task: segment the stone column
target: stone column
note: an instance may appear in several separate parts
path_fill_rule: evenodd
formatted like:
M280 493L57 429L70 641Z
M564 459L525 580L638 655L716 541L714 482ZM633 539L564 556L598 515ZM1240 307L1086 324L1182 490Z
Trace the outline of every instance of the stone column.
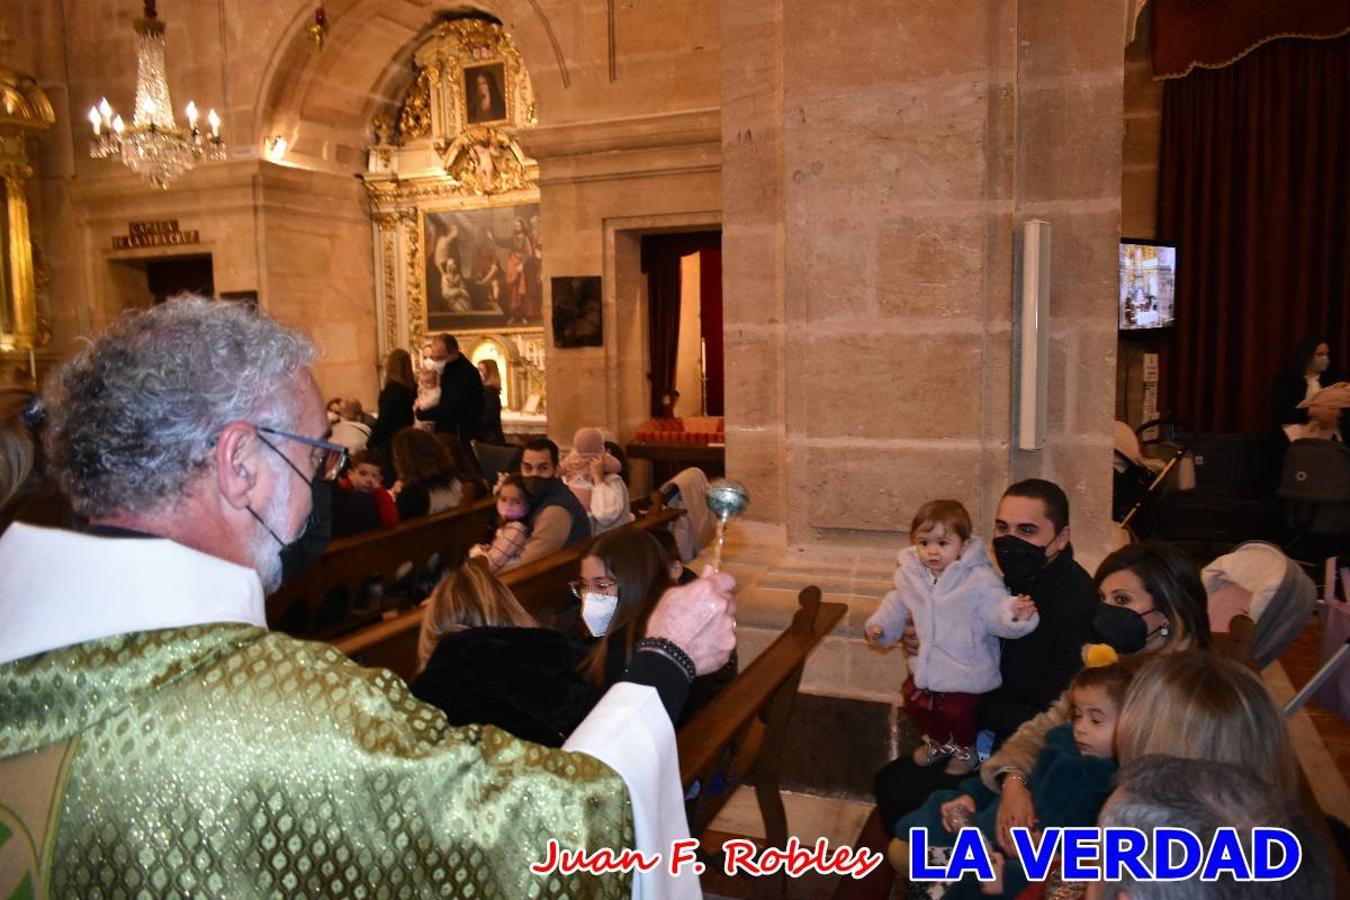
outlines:
M1114 418L1117 334L1118 242L1120 238L1125 47L1128 10L1123 2L1078 3L1065 0L1042 0L1017 4L1016 117L1014 220L1040 218L1052 225L1049 438L1047 449L1035 453L1013 452L1011 477L1048 477L1062 484L1073 504L1073 541L1090 567L1103 553L1109 540L1112 427Z
M722 108L722 160L724 347L728 364L725 390L727 473L747 484L753 503L737 527L758 535L757 542L782 547L788 510L785 389L790 363L786 355L785 224L783 25L783 0L747 0L721 3Z
M823 4L792 0L740 0L722 5L724 246L728 379L728 466L756 497L747 518L782 525L788 546L892 546L918 504L939 495L962 499L987 534L998 498L1009 480L1034 474L1059 479L1071 495L1081 543L1104 544L1109 498L1109 444L1114 366L1113 284L1119 211L1124 3L998 2ZM1035 454L1017 453L1010 446L1013 234L1021 220L1046 218L1053 226L1050 447Z

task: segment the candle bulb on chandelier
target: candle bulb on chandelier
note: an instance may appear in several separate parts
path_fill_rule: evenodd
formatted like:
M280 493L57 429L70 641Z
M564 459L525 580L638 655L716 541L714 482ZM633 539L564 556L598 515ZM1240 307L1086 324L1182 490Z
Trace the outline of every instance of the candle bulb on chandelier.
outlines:
M115 133L120 136L123 132L125 128L122 116L118 115L113 118L112 127Z
M102 118L97 107L91 107L88 115L88 119L92 126L94 134L97 138L101 133Z
M186 106L185 111L190 129L195 132L197 130L198 116L198 111L194 101L189 101Z
M113 113L108 101L105 97L100 100L97 109L105 124L110 124Z
M220 118L213 108L208 111L207 119L210 127L212 138L219 138L220 122Z

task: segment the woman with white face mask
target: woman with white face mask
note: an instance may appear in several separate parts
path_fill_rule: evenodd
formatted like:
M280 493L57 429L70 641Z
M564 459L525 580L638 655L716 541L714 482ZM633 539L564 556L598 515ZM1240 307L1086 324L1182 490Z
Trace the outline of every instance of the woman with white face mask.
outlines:
M581 561L579 578L571 582L572 593L581 601L581 616L588 633L596 639L580 666L581 673L590 683L603 690L622 679L646 628L647 621L663 593L672 586L669 568L655 538L641 530L625 527L605 533L595 540ZM694 680L680 721L685 721L705 705L737 672L737 660L735 652L724 669Z
M1321 335L1312 334L1304 337L1298 342L1287 366L1276 377L1272 385L1272 410L1276 425L1291 441L1303 437L1339 437L1340 412L1338 408L1322 405L1299 405L1311 402L1326 388L1341 381L1333 370L1333 360L1329 343Z

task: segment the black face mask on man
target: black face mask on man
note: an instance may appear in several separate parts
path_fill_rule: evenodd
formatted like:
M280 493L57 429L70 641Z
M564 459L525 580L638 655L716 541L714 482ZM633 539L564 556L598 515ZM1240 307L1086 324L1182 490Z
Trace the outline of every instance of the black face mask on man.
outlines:
M1166 637L1170 635L1170 627L1166 620L1159 628L1150 631L1143 615L1127 607L1101 602L1092 622L1093 632L1101 641L1108 644L1119 654L1132 654L1144 650L1150 638L1156 633Z
M525 476L521 479L526 494L533 500L537 500L543 496L547 491L550 485L555 479L538 476Z
M1014 535L1003 535L994 539L993 544L994 554L1006 582L1012 585L1025 584L1041 572L1047 564L1046 548L1029 542Z

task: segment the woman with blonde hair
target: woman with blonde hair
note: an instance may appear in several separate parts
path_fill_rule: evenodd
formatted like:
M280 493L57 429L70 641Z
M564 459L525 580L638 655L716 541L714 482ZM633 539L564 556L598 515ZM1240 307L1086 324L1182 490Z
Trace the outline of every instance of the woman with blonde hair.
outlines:
M385 383L379 394L377 416L367 446L386 453L394 436L400 431L414 425L413 404L416 397L417 387L410 354L407 350L396 348L388 354L385 367Z
M499 627L532 628L539 626L533 617L522 608L510 590L481 564L466 564L459 569L448 573L436 587L428 600L418 642L419 671L423 670L441 638L448 634L470 628Z
M539 627L506 586L476 560L447 575L436 588L428 603L419 640L419 656L425 666L410 687L416 697L443 710L451 725L492 724L518 737L557 748L597 702L602 692L583 678L577 669L585 648L556 631Z
M1297 764L1283 716L1259 677L1238 663L1206 653L1186 653L1161 656L1143 668L1128 688L1116 731L1121 766L1149 754L1214 761L1248 766L1288 796L1296 796L1299 789Z

